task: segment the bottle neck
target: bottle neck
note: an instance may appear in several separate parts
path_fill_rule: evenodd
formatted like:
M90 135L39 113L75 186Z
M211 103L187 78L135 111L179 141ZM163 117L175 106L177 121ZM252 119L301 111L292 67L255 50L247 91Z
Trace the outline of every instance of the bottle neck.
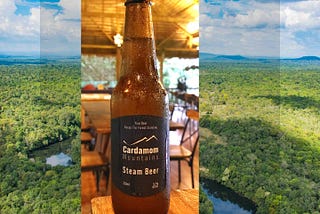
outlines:
M150 3L147 2L131 3L126 4L126 14L125 25L124 40L122 57L121 76L129 72L136 72L139 74L143 74L155 76L159 76L156 69L156 58L154 37L152 20L151 7Z

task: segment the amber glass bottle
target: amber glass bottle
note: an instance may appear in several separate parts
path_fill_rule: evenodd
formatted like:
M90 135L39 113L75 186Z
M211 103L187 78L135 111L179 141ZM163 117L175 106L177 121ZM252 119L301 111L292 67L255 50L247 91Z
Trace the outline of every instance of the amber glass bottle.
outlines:
M122 57L121 74L117 85L113 91L111 103L112 131L112 152L111 156L112 174L112 202L115 213L132 214L137 213L146 214L150 213L155 214L159 213L163 214L168 212L170 189L168 139L169 135L168 124L168 105L167 94L159 80L156 65L155 43L154 39L151 12L151 5L149 0L126 0L126 9L125 30Z

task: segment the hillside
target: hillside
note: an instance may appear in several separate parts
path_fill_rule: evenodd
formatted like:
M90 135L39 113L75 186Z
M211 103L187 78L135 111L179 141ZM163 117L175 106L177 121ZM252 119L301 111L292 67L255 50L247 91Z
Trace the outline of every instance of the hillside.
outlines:
M296 60L309 60L313 61L316 60L320 61L320 57L314 56L303 56L299 58L296 58Z
M269 64L260 62L240 63L236 61L204 62L200 60L201 64L200 81L200 95L201 129L210 134L202 135L200 142L200 167L207 170L201 172L200 178L208 178L216 181L230 188L258 204L257 213L317 213L320 209L320 134L319 130L320 112L320 67L308 62L294 62L288 61L279 67L279 63Z
M201 53L200 51L199 56L199 58L202 60L246 60L249 58L239 55L219 55L207 53Z

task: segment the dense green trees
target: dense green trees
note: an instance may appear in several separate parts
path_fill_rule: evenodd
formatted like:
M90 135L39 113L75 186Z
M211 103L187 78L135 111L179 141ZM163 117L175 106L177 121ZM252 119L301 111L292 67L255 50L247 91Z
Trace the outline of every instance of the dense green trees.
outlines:
M281 64L277 62L247 62L243 63L223 62L216 62L212 63L202 63L200 78L200 101L202 136L200 145L201 165L208 170L203 172L200 176L210 178L222 183L254 201L258 206L257 213L319 213L320 207L320 86L320 71L319 66L300 64L293 66L288 62Z
M0 66L0 83L1 87L0 94L0 179L0 213L80 213L80 146L79 137L75 137L71 144L71 154L74 164L68 167L59 166L53 167L41 162L28 160L28 155L31 151L68 138L75 136L79 133L80 121L80 68L79 63L67 64L29 65L22 65Z

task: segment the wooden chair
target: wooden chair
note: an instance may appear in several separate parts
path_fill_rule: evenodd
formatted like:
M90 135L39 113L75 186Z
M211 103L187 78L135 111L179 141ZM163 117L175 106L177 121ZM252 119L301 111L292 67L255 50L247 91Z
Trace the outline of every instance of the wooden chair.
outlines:
M181 161L186 161L191 169L192 187L193 189L194 187L194 177L193 162L195 153L199 140L199 123L198 125L199 117L199 112L195 110L186 110L187 121L184 127L183 131L179 145L170 145L170 160L173 161L178 161L178 168L179 184L181 181ZM189 143L188 147L186 144L189 142Z
M85 131L81 131L81 138L80 136L81 140L81 143L88 144L86 143L90 143L93 138L94 138L90 132Z
M176 110L176 108L178 108L175 104L171 104L169 105L170 115L170 121L169 128L170 126L170 131L183 130L185 125L185 121L183 119L175 117L174 119L173 116L173 115Z
M100 182L101 176L104 172L104 174L106 177L106 188L108 188L108 184L110 171L110 165L109 163L104 156L99 154L95 152L88 152L88 154L83 155L81 158L81 170L84 171L92 171L95 177L96 181L96 188L98 193L100 188Z
M105 129L107 130L97 130L97 141L93 151L88 151L87 149L83 148L81 151L81 170L84 171L91 171L94 173L96 180L96 186L98 193L99 191L101 175L103 174L103 172L106 177L106 189L108 186L108 184L110 172L110 156L107 151L110 149L109 141L110 137L110 129Z
M93 151L89 150L86 148L82 148L81 153L81 170L84 171L92 171L95 176L96 180L96 188L99 193L100 181L102 174L104 174L106 178L106 188L108 187L108 183L110 174L110 152L111 154L110 145L110 141L111 129L109 128L101 129L103 128L99 128L95 130L96 134L96 139L95 144L93 148Z
M95 130L95 144L93 148L93 151L89 151L84 148L81 152L81 171L91 171L95 174L96 180L96 187L98 192L102 173L106 175L107 182L106 183L108 187L108 185L110 170L110 154L107 152L111 150L110 149L109 141L111 130L110 102L111 94L81 94L81 106L85 111L87 116L90 121L91 125Z
M94 145L93 143L96 139L96 130L93 128L91 128L86 131L81 131L81 135L80 136L81 140L81 144L83 144L85 148L89 149L87 150L92 150L94 149Z
M91 126L90 125L87 114L86 113L85 109L81 106L81 131L87 132L90 131Z

